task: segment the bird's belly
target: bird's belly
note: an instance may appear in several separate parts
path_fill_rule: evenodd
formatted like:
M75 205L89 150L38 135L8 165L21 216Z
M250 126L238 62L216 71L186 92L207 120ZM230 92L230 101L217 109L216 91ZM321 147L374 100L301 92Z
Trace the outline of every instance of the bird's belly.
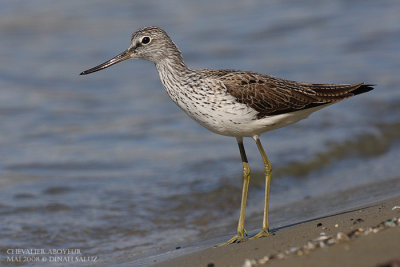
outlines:
M238 137L243 136L248 136L250 137L254 135L254 128L251 123L256 119L257 112L253 109L239 103L238 105L221 106L193 105L190 109L182 108L189 116L201 125L211 131L218 134L228 136L234 136Z
M326 105L284 114L265 117L261 119L257 119L258 112L251 108L246 107L242 107L239 109L211 109L193 108L185 111L190 117L206 128L213 132L221 135L239 137L252 137L256 135L260 135L265 132L281 128L297 122L308 117L312 113L324 107Z

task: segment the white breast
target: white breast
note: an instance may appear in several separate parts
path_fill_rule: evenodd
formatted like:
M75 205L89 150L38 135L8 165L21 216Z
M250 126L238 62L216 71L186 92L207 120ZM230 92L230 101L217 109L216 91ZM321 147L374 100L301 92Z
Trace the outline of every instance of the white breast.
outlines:
M165 68L159 69L160 78L168 94L175 103L193 119L209 130L222 135L235 136L243 136L244 132L247 132L246 125L251 121L256 119L257 111L244 104L237 102L235 98L227 93L225 89L217 81L207 78L195 78L191 77L197 73L188 73L186 78L171 75Z

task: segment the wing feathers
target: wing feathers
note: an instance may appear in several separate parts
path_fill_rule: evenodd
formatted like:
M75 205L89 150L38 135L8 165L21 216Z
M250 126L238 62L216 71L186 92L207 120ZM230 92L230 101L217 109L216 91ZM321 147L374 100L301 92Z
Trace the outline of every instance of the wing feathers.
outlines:
M225 86L229 94L233 95L239 102L246 104L259 112L258 118L301 110L342 100L351 96L369 91L373 89L372 85L364 85L363 83L346 85L296 82L250 72L239 72L226 70L219 73L214 73Z

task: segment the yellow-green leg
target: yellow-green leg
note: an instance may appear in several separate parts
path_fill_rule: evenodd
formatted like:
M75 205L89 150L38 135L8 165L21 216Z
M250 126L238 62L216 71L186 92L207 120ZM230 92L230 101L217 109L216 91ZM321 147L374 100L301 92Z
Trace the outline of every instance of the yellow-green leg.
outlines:
M264 213L263 220L262 231L249 239L253 239L270 235L269 234L269 224L268 219L269 205L269 201L270 185L271 181L272 167L270 162L266 155L266 154L261 144L260 140L258 136L254 136L253 139L255 140L260 153L263 159L265 167L264 169L266 182L265 189L265 194Z
M245 212L247 197L249 181L250 181L250 169L247 158L245 152L242 138L237 138L237 140L241 156L243 167L243 183L242 194L240 214L238 224L237 230L237 234L226 242L222 244L221 244L217 246L222 246L234 243L238 243L246 240L244 236L246 234L247 236L247 233L244 227L245 216Z

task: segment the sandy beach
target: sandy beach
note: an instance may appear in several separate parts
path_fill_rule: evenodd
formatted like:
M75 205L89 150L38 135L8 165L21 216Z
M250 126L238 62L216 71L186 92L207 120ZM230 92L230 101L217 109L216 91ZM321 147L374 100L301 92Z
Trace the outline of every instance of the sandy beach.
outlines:
M149 1L145 0L125 1L62 1L0 1L0 32L2 37L0 85L0 266L111 266L126 267L171 266L325 266L379 266L400 258L398 227L392 218L399 218L400 194L400 74L400 1L227 1ZM220 248L213 247L230 239L236 232L240 209L243 181L241 157L235 137L218 135L202 126L214 115L221 121L231 117L241 118L239 124L228 122L207 124L221 130L235 124L230 134L237 136L246 123L263 117L278 99L286 101L282 108L292 98L280 96L276 100L232 105L253 89L267 86L252 79L236 86L238 97L228 96L231 90L202 76L170 81L174 85L185 88L178 93L189 102L183 111L169 95L154 63L133 59L89 75L78 75L132 47L132 33L145 26L156 26L165 30L181 52L186 66L191 70L211 69L249 71L300 82L340 84L371 84L376 89L331 105L292 125L262 134L261 142L272 165L269 211L270 236ZM257 234L262 228L265 193L264 163L254 140L246 137L243 141L251 171L246 209L245 228L250 236ZM62 257L67 249L82 253L73 263L68 257L53 258L55 249ZM20 250L31 256L23 263L19 261ZM200 124L190 118L199 107ZM257 97L263 98L268 91L261 90ZM190 73L179 67L176 73ZM309 91L308 101L315 98ZM156 54L166 48L161 46Z
M400 195L391 198L319 218L283 227L279 229L274 229L269 237L217 248L213 247L165 261L158 262L155 266L206 266L213 267L228 266L242 266L246 267L257 266L399 266L400 262ZM391 180L391 185L398 186L398 179ZM343 193L344 197L353 191Z

